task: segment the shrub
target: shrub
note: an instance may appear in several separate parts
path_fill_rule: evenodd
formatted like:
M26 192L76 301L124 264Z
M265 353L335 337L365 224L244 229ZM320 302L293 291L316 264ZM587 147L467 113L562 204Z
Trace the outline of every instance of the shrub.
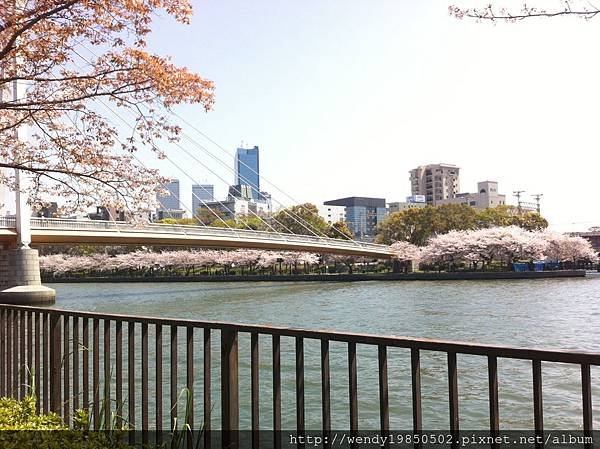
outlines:
M129 445L122 442L119 433L109 431L91 432L86 431L88 424L88 417L86 412L79 410L74 414L74 428L70 430L64 423L59 415L54 413L42 414L36 412L36 401L34 397L29 396L21 401L8 398L0 398L0 448L5 449L132 449Z

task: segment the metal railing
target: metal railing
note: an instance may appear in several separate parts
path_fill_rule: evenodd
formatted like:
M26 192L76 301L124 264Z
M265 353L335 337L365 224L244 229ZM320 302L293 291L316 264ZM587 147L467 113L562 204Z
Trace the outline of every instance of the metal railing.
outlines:
M259 408L265 393L258 367L266 362L259 358L259 337L269 339L272 350L270 368L274 447L281 447L281 423L282 387L294 385L296 430L300 436L306 431L306 405L305 394L305 341L320 342L320 400L322 432L326 435L331 432L332 415L331 400L339 406L345 399L331 396L330 342L340 342L347 346L346 366L348 383L347 411L352 435L359 432L357 389L357 346L376 349L380 430L384 435L389 431L390 409L388 390L388 348L403 348L409 351L413 430L416 435L423 431L421 381L421 354L431 351L445 355L447 368L447 401L449 408L449 428L453 436L459 434L458 353L480 356L486 360L489 398L489 430L491 435L498 435L500 430L498 390L498 358L531 360L535 435L544 437L542 361L580 365L581 372L582 429L587 437L592 435L592 395L590 365L600 365L600 353L534 349L403 337L190 320L93 313L7 305L0 306L0 394L21 398L26 394L27 375L24 367L31 368L39 408L44 411L54 410L69 424L74 408L90 408L94 427L98 428L115 413L119 424L126 422L142 432L151 429L161 430L177 421L179 388L185 387L190 398L185 419L191 428L203 430L204 447L210 447L213 417L213 368L220 370L220 416L218 428L222 429L223 447L237 447L240 427L240 381L247 383L251 398L248 412L251 417L252 447L258 448ZM282 339L295 344L294 354L295 382L281 385L281 355ZM247 377L240 377L240 350L250 358L249 370L243 370ZM195 378L201 372L203 386L196 391ZM111 407L101 407L103 397L108 398ZM202 419L195 419L197 407L202 409ZM336 357L335 367L339 368L340 359ZM441 396L436 401L446 402Z
M232 239L259 240L277 241L298 244L308 243L321 245L327 247L367 250L387 255L390 247L372 243L305 235L291 234L239 229L234 229L206 226L155 224L137 224L113 221L64 219L56 218L31 218L31 230L41 230L45 229L108 232L150 233L157 234L168 234L196 236L211 236ZM15 218L0 217L0 228L15 228Z

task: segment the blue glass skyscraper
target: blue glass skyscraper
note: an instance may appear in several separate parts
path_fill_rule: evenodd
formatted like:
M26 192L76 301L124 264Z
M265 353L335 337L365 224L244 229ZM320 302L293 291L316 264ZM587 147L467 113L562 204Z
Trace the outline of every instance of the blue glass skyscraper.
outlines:
M260 191L259 150L258 146L254 146L254 148L248 149L242 148L238 148L236 152L235 163L235 185L246 185L251 187L252 191L252 199L257 200L261 199Z

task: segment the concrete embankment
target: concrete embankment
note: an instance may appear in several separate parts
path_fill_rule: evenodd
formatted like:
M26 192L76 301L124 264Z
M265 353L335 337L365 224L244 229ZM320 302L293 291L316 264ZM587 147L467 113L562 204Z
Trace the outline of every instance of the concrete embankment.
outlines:
M176 276L152 277L120 277L116 276L104 277L71 277L63 278L43 277L42 282L47 283L119 283L142 282L345 282L368 281L436 281L463 280L505 280L528 279L577 278L581 278L586 276L585 270L562 270L560 271L520 272L420 272L406 274L400 273L366 274L359 273L355 274L329 274L287 275L246 275Z

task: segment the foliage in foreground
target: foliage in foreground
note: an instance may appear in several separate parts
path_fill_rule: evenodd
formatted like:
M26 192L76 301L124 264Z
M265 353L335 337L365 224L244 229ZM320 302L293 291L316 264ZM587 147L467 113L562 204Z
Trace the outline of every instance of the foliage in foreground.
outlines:
M116 427L115 414L109 423L101 422L101 430L91 430L91 425L88 413L81 409L75 411L73 415L73 429L66 426L59 415L53 412L43 414L36 411L36 396L27 396L21 401L10 398L0 398L0 448L5 449L112 449L133 449L141 446L124 443L127 437L127 427ZM187 446L188 438L192 438L192 446L197 448L204 432L191 432L187 422L187 417L190 412L191 397L188 389L182 389L178 401L184 399L186 404L184 421L181 426L175 425L169 435L161 445L148 444L142 445L146 449L181 449ZM102 401L101 414L102 413L106 400Z
M58 415L54 413L42 414L36 412L36 401L33 396L29 396L21 401L9 398L0 398L0 446L4 449L39 448L84 449L130 449L130 446L122 442L117 432L88 432L88 418L86 413L80 410L74 414L74 429L69 429Z

